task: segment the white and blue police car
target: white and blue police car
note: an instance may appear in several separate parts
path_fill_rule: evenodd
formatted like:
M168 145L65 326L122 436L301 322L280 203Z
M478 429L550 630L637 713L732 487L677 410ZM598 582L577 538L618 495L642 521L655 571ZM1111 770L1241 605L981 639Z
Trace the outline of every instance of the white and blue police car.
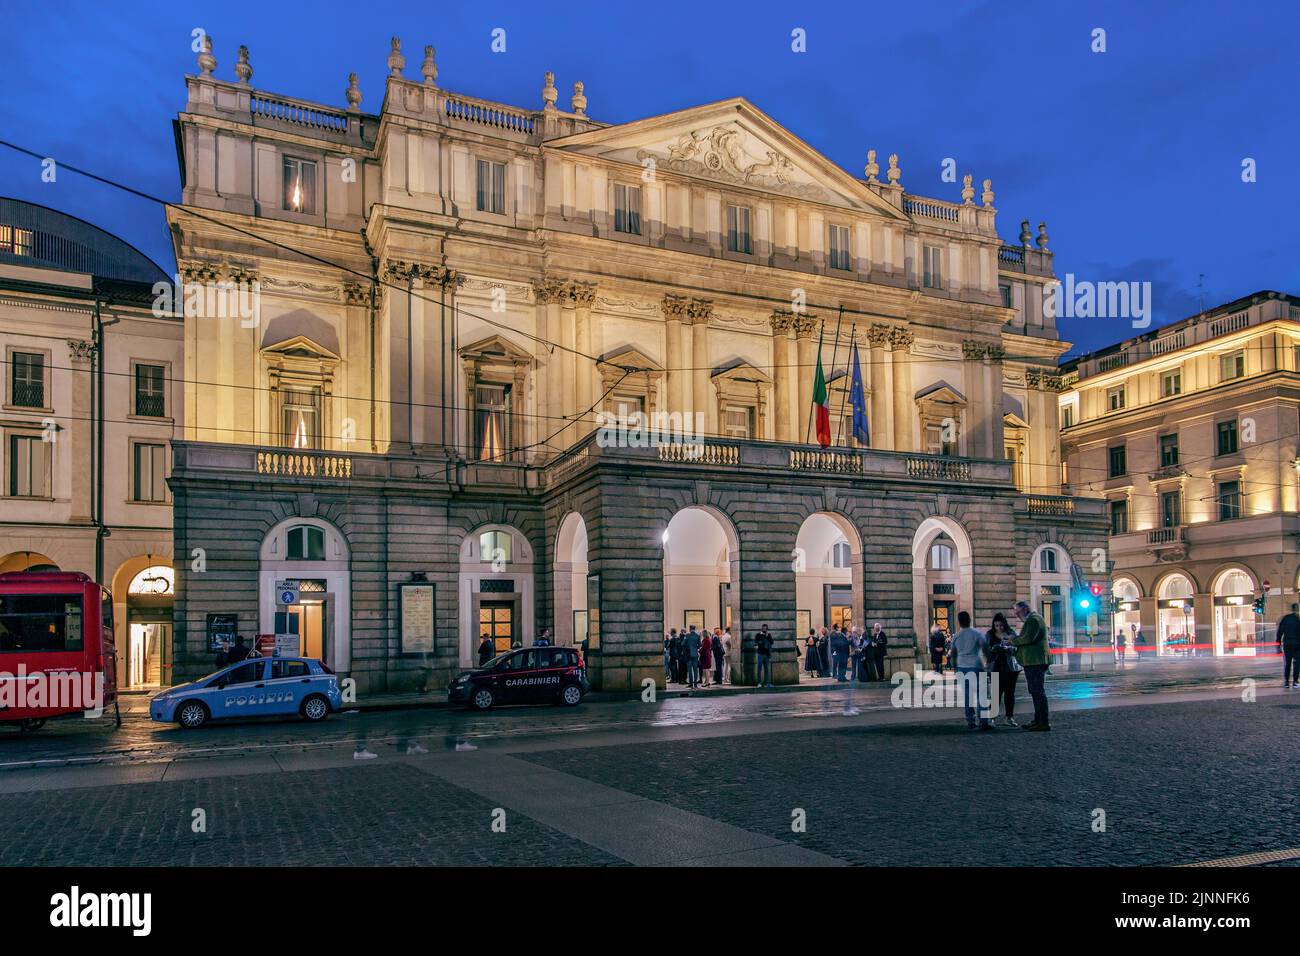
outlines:
M167 689L152 698L149 707L151 720L164 723L176 722L184 728L198 728L213 720L270 716L298 715L310 722L318 722L342 707L342 694L337 677L316 659L290 657L251 657L197 681Z

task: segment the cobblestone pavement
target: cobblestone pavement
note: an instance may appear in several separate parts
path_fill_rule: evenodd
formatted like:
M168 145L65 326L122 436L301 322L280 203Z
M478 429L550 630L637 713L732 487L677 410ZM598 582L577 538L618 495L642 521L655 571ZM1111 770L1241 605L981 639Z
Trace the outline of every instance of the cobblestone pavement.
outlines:
M505 833L491 830L493 803L406 764L367 765L354 768L60 790L54 800L49 793L0 795L0 865L126 866L169 865L227 866L418 865L611 865L620 861L519 814L507 814ZM204 810L207 832L193 833L194 810Z
M860 865L1172 865L1300 846L1300 814L1295 799L1296 726L1300 726L1300 701L1274 697L1251 704L1233 700L1089 710L1057 715L1050 735L1009 729L972 734L958 716L946 723L765 734L586 750L568 749L522 755L529 761L724 821ZM798 807L807 812L807 833L792 833L792 814ZM1105 833L1092 830L1097 809L1105 812Z

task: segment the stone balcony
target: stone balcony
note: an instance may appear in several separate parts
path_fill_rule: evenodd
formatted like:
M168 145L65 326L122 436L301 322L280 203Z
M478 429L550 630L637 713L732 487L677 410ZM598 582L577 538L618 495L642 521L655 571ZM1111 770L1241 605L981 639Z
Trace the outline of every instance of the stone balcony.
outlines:
M1155 560L1166 563L1178 561L1229 560L1240 555L1243 542L1250 542L1251 550L1261 553L1293 553L1300 538L1300 515L1292 513L1270 513L1224 521L1205 521L1173 527L1144 529L1110 537L1110 550L1119 568L1137 566Z

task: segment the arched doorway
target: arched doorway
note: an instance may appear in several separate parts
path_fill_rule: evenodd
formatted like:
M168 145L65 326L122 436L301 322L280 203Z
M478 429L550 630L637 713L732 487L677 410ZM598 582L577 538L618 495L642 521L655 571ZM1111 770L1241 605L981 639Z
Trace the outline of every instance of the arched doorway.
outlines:
M1254 656L1256 652L1256 618L1253 608L1253 599L1256 592L1256 585L1252 575L1245 568L1235 567L1226 569L1217 576L1213 585L1214 627L1214 653L1219 656Z
M55 561L42 553L31 551L17 551L0 558L0 573L28 571L56 571L61 570Z
M301 655L321 659L336 672L347 673L351 668L350 625L350 579L348 543L341 531L327 521L317 518L289 518L272 528L261 546L259 573L259 634L298 634ZM277 582L297 581L299 602L293 605L281 604Z
M1193 653L1196 631L1193 602L1194 588L1189 578L1181 572L1175 572L1166 576L1159 584L1156 591L1158 615L1157 624L1157 653L1161 656L1187 656Z
M1112 586L1112 594L1114 609L1113 618L1117 652L1126 657L1136 653L1138 648L1133 641L1141 626L1140 615L1140 590L1138 584L1131 578L1121 577L1114 580Z
M172 649L172 614L174 598L174 574L172 566L155 555L144 555L124 561L113 577L112 591L114 599L118 656L118 680L125 688L132 689L162 686L171 683Z
M588 542L585 520L576 511L565 516L558 533L553 568L554 635L557 644L571 645L580 644L587 634L587 606Z
M927 639L932 626L937 625L955 631L958 610L968 610L975 619L973 576L973 556L969 536L957 521L947 516L930 516L919 525L913 541L913 585L914 631L917 636L917 648L924 661L928 662Z
M698 630L720 628L732 634L729 658L733 674L740 675L742 633L739 612L740 586L740 554L738 537L729 519L715 509L691 505L676 513L661 534L663 553L664 634L673 628L687 629L694 623Z
M478 527L466 536L460 550L459 596L460 634L460 664L465 667L476 666L478 646L484 636L492 641L495 653L502 653L514 647L531 643L536 634L534 587L534 553L526 537L517 529L508 525L491 524Z
M863 626L863 567L860 535L847 517L834 512L818 512L808 516L799 527L791 562L795 573L796 610L795 637L800 654L806 654L806 640L810 632L837 625L843 628ZM799 672L801 679L810 676L807 658L801 658Z

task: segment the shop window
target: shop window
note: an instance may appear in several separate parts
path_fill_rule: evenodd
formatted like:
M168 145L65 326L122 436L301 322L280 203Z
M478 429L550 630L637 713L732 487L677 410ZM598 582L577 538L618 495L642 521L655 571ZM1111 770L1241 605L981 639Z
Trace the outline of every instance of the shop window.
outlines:
M641 235L641 188L622 184L616 184L614 188L615 207L614 228L616 232L634 235Z
M304 525L290 528L286 534L286 559L291 560L297 560L318 561L325 560L325 538L323 530L317 527Z
M483 160L478 160L476 164L476 210L502 215L505 211L505 164Z
M728 205L727 209L728 219L728 230L727 247L729 251L745 254L752 254L751 225L751 208L744 206Z
M287 157L283 161L283 208L292 211L306 215L316 215L316 162Z

